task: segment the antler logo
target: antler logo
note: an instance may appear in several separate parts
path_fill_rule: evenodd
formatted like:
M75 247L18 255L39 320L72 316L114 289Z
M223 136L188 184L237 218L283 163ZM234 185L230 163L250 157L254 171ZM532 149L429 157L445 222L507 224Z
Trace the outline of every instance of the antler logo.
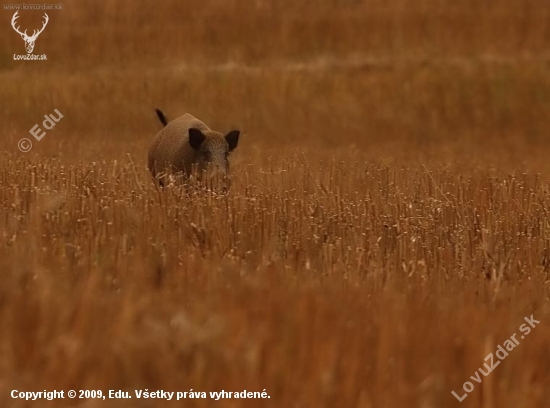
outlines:
M19 16L18 15L18 11L16 11L12 19L11 23L14 30L21 35L22 38L25 42L25 46L28 54L31 54L34 48L35 42L40 33L43 31L49 20L48 16L45 12L45 20L41 29L39 30L34 30L33 35L29 37L26 32L27 30L23 32L19 31L19 27L16 27L16 20Z

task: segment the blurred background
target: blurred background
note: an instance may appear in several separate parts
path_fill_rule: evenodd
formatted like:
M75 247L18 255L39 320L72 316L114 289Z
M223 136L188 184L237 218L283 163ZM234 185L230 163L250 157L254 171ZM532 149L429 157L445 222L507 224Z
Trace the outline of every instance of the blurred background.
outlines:
M188 111L220 131L238 127L244 132L243 154L258 154L254 147L288 148L315 145L334 150L359 147L368 157L401 160L415 148L414 156L425 155L431 160L444 157L479 155L484 160L495 160L494 149L502 149L502 163L521 164L528 154L532 165L546 161L538 154L545 145L550 124L549 23L550 4L538 1L516 0L446 2L437 0L381 0L275 1L259 0L134 2L135 1L66 1L62 10L51 10L49 24L36 41L35 54L47 53L47 61L13 61L13 53L24 54L24 43L9 24L13 11L2 10L0 49L1 96L5 102L0 117L5 128L3 140L11 146L45 115L58 108L66 117L51 136L40 143L40 153L61 155L70 150L73 158L117 157L128 151L141 158L159 127L153 109L162 108L171 119ZM21 10L18 23L30 31L41 26L43 12Z

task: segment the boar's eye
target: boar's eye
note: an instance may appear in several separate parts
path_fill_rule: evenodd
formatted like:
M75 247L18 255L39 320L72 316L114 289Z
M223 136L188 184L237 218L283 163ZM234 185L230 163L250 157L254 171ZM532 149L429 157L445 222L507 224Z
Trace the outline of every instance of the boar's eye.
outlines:
M210 161L211 161L212 157L212 155L210 151L205 151L203 154L205 160Z

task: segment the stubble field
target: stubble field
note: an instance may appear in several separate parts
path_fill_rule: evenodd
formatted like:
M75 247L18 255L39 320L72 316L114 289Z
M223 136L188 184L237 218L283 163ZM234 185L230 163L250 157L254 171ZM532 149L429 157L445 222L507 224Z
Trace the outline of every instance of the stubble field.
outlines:
M499 0L495 2L385 1L206 1L65 1L63 10L48 12L51 21L36 41L35 54L47 54L47 61L13 61L13 54L25 54L24 43L9 25L14 11L1 9L0 64L0 274L0 407L180 407L182 402L136 398L133 390L205 392L208 398L184 399L187 407L479 407L547 407L550 403L549 383L550 149L550 5L539 1ZM217 130L241 129L240 145L231 155L232 187L227 196L194 192L190 198L176 188L157 189L146 168L147 149L161 126L153 111L160 106L171 119L188 111ZM61 399L50 402L11 399L11 391L75 390L130 391L132 399ZM492 373L475 380L487 357L515 333L519 343ZM57 108L64 116L39 142L28 131ZM209 393L221 391L266 391L270 399L211 399ZM19 23L30 30L41 26L42 12L22 10ZM531 314L540 323L522 338L519 328ZM34 142L31 152L20 153L17 142L26 136ZM475 387L461 404L450 392L463 395L466 380Z

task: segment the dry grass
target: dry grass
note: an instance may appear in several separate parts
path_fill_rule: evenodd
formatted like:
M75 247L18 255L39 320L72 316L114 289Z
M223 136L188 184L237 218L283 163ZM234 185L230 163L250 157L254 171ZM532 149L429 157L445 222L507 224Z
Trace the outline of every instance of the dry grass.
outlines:
M64 11L50 12L50 23L38 39L35 52L48 54L48 62L12 61L12 53L24 53L23 43L7 23L0 26L0 119L3 144L0 159L0 322L0 406L43 406L9 398L10 390L74 389L204 391L268 391L270 400L187 400L185 406L354 407L548 407L549 328L548 287L550 256L550 147L549 4L532 1L465 2L332 0L324 2L212 1L194 2L66 2ZM216 129L242 128L244 135L232 158L233 186L228 196L198 193L186 198L178 189L156 190L145 168L146 150L160 126L152 110L158 105L172 118L188 110ZM485 361L532 313L541 323L461 405L453 396ZM56 108L65 116L28 154L17 151L17 141ZM58 400L50 406L116 407L158 407L176 403L136 400ZM39 24L40 13L22 13L21 24ZM1 10L5 22L13 13Z

